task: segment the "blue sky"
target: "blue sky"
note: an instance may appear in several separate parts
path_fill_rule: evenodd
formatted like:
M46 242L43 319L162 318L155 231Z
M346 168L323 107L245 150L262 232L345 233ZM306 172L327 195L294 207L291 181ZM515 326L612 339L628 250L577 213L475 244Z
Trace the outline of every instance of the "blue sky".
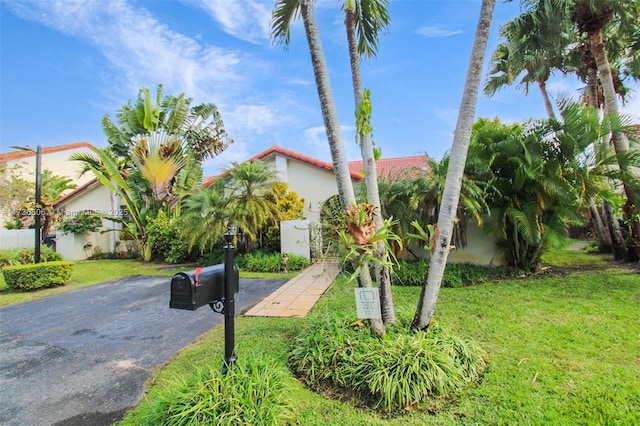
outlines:
M289 49L270 43L269 22L274 0L0 0L0 150L6 153L11 145L50 146L87 141L101 148L107 145L99 123L104 114L114 117L117 110L129 100L135 100L141 86L153 91L162 82L165 94L185 93L197 102L213 102L219 107L227 132L236 142L222 155L205 163L205 175L217 174L232 161L243 161L274 144L329 162L330 157L302 23L295 23ZM390 28L380 38L378 57L362 62L363 85L372 91L374 140L386 157L426 154L439 159L450 148L468 61L480 7L480 0L389 0ZM349 160L359 160L359 151L354 141L353 96L340 0L316 0L316 7L320 30ZM537 87L531 87L526 98L523 89L507 88L490 99L481 93L476 116L502 119L509 122L546 117ZM507 3L497 0L487 58L496 47L498 27L519 14L519 2ZM548 86L553 98L575 96L581 84L573 79L555 77ZM633 97L623 111L640 116L640 87L635 83Z

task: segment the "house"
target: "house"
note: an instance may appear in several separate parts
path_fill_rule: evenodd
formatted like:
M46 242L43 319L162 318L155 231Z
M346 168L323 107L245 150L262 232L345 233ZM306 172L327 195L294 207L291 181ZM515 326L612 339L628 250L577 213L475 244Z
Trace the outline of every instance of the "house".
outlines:
M41 171L47 170L51 171L53 175L71 178L76 185L81 186L92 180L93 176L89 173L80 176L83 165L79 162L69 161L70 156L76 154L91 154L94 148L89 142L78 142L66 145L51 147L45 147L41 148ZM20 177L25 180L34 182L34 192L35 189L36 152L27 150L16 150L14 151L0 154L0 173L6 173ZM11 219L10 212L3 209L0 213L0 229L3 229L6 222ZM67 190L63 195L70 192L72 190Z
M118 232L122 225L103 219L103 232L91 232L79 234L68 234L56 233L56 250L67 260L82 260L100 252L116 252L124 250L124 244L120 244ZM64 212L65 217L72 217L87 210L105 215L122 217L124 211L119 202L118 196L94 178L61 198L54 203L54 209Z
M290 221L293 223L283 223L283 251L295 254L300 253L308 257L311 249L318 251L320 244L313 234L320 223L322 206L338 192L333 170L333 165L279 146L275 145L250 158L246 161L261 160L275 169L279 180L288 185L289 190L296 192L305 203L303 214L305 221ZM55 208L66 211L68 215L88 210L119 216L122 208L117 196L93 178L55 202ZM82 259L97 251L112 252L121 246L117 232L111 231L100 234L81 236L71 243L64 241L66 237L58 236L59 249L67 259ZM499 251L492 240L485 237L481 230L471 224L468 228L468 247L454 251L450 256L450 260L484 264L495 263L499 256ZM426 154L414 156L381 159L376 163L378 176L389 176L411 168L429 170ZM348 163L351 179L355 183L363 179L363 161L353 161ZM119 225L105 222L105 230L116 229ZM206 179L202 186L209 186L217 177Z

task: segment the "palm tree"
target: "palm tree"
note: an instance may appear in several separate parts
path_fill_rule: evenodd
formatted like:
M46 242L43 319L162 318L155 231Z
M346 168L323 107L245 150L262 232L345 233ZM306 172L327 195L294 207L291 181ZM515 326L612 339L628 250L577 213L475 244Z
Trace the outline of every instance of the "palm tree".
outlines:
M277 0L274 7L272 25L272 38L277 42L288 44L290 40L290 24L298 15L302 17L308 44L324 123L330 149L338 190L341 206L345 210L356 202L350 175L335 102L329 78L329 74L317 24L313 0Z
M454 136L446 182L444 188L443 199L438 218L437 228L438 234L435 240L435 249L430 258L429 271L426 281L422 288L421 294L412 324L412 328L423 329L428 327L431 322L435 308L449 251L455 216L457 209L470 139L480 83L480 77L486 51L492 17L495 4L495 0L483 0L466 77L464 89Z
M202 253L219 246L220 240L228 228L229 223L232 223L227 207L231 202L231 196L217 180L213 185L199 190L185 200L183 213L178 219L181 231L181 235L187 242L189 252L196 248Z
M640 3L616 0L577 0L574 6L572 17L580 34L587 33L590 49L597 66L599 79L601 84L604 97L604 112L616 119L619 115L618 104L611 65L609 61L607 49L604 38L604 30L610 24L624 24L628 22L632 25L640 20ZM612 138L615 151L620 160L619 165L620 169L636 180L640 175L636 168L627 166L623 158L630 150L629 140L624 132L613 132ZM634 192L632 187L624 180L623 185L627 199L627 214L631 213L634 209L638 209L640 205L640 196ZM640 222L636 221L635 226L635 233L640 235Z
M229 202L226 207L231 222L243 230L245 241L245 250L250 251L259 237L259 233L266 224L278 218L278 205L269 195L276 180L277 172L262 161L258 160L251 162L238 163L233 161L231 167L225 171L225 176L220 184L225 186Z
M336 107L329 79L327 66L320 38L319 30L316 19L313 0L277 0L273 11L272 36L274 40L288 44L290 37L290 25L292 21L299 13L302 17L310 53L322 114L331 154L341 207L346 212L356 201L349 170ZM367 267L362 267L360 277L363 287L372 287L370 272ZM385 334L381 321L374 318L371 322L372 328L377 335Z
M488 78L483 91L490 96L504 86L513 84L523 72L526 72L518 84L524 86L526 95L530 84L535 82L538 86L544 102L547 113L550 118L555 118L553 107L545 84L554 70L566 70L566 58L565 46L569 46L575 41L571 39L572 33L567 28L563 29L554 28L553 36L549 36L550 29L544 26L546 22L542 19L538 10L534 9L526 12L504 25L500 30L500 36L506 40L498 46L493 54Z
M360 55L367 57L375 56L377 49L377 36L379 32L387 27L389 22L389 16L386 8L387 0L346 0L343 6L348 44L357 121L357 131L363 160L367 199L374 207L374 222L377 229L382 228L384 223L381 206L378 185L375 159L370 121L371 108L369 96L369 92L363 90L360 69ZM384 243L380 242L376 251L378 258L383 261L375 265L376 274L380 291L380 299L383 323L388 324L394 324L396 320L391 291L391 281L389 268L382 265L388 264L388 254Z

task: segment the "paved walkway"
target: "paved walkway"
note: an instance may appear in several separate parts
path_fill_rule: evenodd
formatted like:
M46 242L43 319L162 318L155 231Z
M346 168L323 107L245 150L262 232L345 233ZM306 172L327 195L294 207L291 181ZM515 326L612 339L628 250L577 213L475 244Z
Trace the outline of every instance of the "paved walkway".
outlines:
M248 316L289 317L304 317L333 282L339 273L339 267L336 259L324 259L310 266L253 307L243 315Z

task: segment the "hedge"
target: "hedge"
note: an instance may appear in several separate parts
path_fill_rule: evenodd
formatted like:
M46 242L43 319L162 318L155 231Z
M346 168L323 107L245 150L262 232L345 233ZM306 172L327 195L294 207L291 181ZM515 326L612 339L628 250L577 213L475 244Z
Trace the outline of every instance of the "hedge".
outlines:
M62 285L71 278L74 262L64 261L55 261L53 262L46 262L35 264L8 266L2 269L6 284L11 289L17 291L30 291L50 287Z

